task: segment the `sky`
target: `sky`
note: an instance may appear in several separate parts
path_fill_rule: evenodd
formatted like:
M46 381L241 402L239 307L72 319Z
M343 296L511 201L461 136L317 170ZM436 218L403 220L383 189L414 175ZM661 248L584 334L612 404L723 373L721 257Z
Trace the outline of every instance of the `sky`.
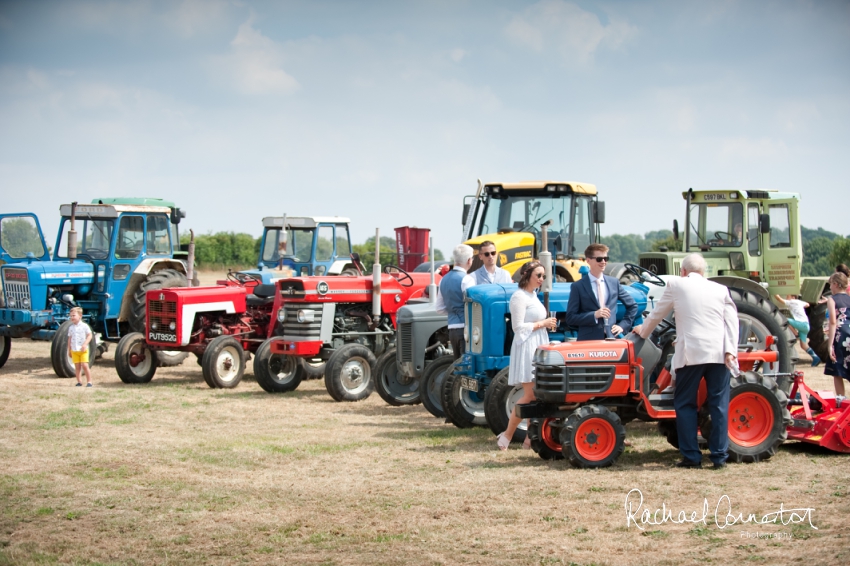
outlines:
M550 179L594 183L607 206L603 234L645 233L684 222L683 190L765 188L801 193L801 223L847 235L850 167L850 1L499 1L224 1L0 1L0 212L33 211L40 217L49 243L54 242L60 204L109 196L145 196L171 199L188 212L180 230L262 233L261 218L270 215L336 215L350 217L354 244L407 225L431 228L436 247L448 253L461 239L462 197L475 193L478 178L487 183Z

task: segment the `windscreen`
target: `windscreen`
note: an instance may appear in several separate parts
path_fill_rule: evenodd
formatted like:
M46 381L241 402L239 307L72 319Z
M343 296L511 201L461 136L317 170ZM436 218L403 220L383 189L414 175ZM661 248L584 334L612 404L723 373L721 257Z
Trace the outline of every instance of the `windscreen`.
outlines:
M314 228L304 229L287 229L286 234L286 243L284 248L284 240L280 229L276 228L266 229L262 260L271 262L277 261L282 257L299 262L311 261L314 232Z
M477 235L491 234L507 229L517 232L530 232L539 237L542 224L549 220L552 221L548 228L548 236L552 242L560 237L560 243L555 245L559 251L565 251L570 232L573 198L568 196L529 195L525 192L522 196L509 194L502 198L488 195L484 213ZM589 229L589 207L582 207L582 211L577 211L582 227Z
M739 203L698 203L692 204L690 209L689 246L694 247L701 245L708 245L712 247L737 247L741 245L744 237L743 214L743 206Z
M77 255L85 255L92 259L104 259L108 258L114 223L112 219L106 220L91 219L83 220L76 218L75 229L77 233ZM71 226L69 218L64 218L61 227L61 239L58 247L55 251L55 258L67 258L68 234Z

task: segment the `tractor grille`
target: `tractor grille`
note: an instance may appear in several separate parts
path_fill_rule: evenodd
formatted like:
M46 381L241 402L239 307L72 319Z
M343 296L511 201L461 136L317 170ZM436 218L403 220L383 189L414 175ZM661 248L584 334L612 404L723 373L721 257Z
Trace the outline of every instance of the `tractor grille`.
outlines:
M28 310L32 307L31 302L30 290L27 269L21 269L7 268L3 270L3 283L5 291L5 300L6 308Z
M317 340L321 338L321 334L323 307L322 303L298 303L284 303L284 307L286 315L283 325L283 329L284 339L297 341L304 340ZM298 322L298 311L313 312L313 321Z
M483 323L482 304L473 301L472 306L472 319L469 338L470 344L468 345L473 353L481 353L483 350ZM472 337L472 330L478 327L480 338L476 344Z
M658 275L668 275L667 261L666 258L661 257L659 258L640 258L639 263L640 267L648 270Z
M615 374L615 366L556 366L535 364L535 374L536 378L535 393L537 398L550 403L562 403L567 394L601 393L607 390L612 382Z
M169 328L169 324L173 321L176 325L177 315L177 306L175 301L150 300L147 305L147 309L148 327L152 329L164 330Z
M412 323L400 323L398 333L398 338L401 357L402 362L413 362L413 346Z

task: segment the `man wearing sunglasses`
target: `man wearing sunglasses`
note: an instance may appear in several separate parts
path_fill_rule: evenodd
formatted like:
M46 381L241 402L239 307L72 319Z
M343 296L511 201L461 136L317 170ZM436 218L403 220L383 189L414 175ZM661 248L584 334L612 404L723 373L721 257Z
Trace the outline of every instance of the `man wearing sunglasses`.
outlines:
M578 340L598 340L614 337L626 333L630 330L637 315L637 305L635 301L614 277L607 276L603 273L608 261L608 247L595 242L587 247L585 255L590 271L583 275L582 279L572 285L566 315L566 324L578 328ZM615 319L618 298L626 308L625 316L618 323Z
M481 243L479 249L479 258L484 265L470 274L469 277L474 278L474 285L504 283L509 284L513 282L510 273L506 270L497 266L497 252L496 245L491 241L488 240Z

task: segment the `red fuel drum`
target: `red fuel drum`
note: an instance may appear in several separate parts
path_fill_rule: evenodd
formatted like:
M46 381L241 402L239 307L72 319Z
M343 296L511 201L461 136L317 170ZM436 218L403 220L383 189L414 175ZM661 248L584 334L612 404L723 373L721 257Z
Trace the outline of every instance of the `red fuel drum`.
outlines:
M188 344L191 336L193 322L197 313L219 311L231 314L240 314L246 311L247 290L243 287L227 286L211 286L209 287L185 287L148 291L146 296L148 313L147 318L146 338L148 343L157 346L184 346Z

